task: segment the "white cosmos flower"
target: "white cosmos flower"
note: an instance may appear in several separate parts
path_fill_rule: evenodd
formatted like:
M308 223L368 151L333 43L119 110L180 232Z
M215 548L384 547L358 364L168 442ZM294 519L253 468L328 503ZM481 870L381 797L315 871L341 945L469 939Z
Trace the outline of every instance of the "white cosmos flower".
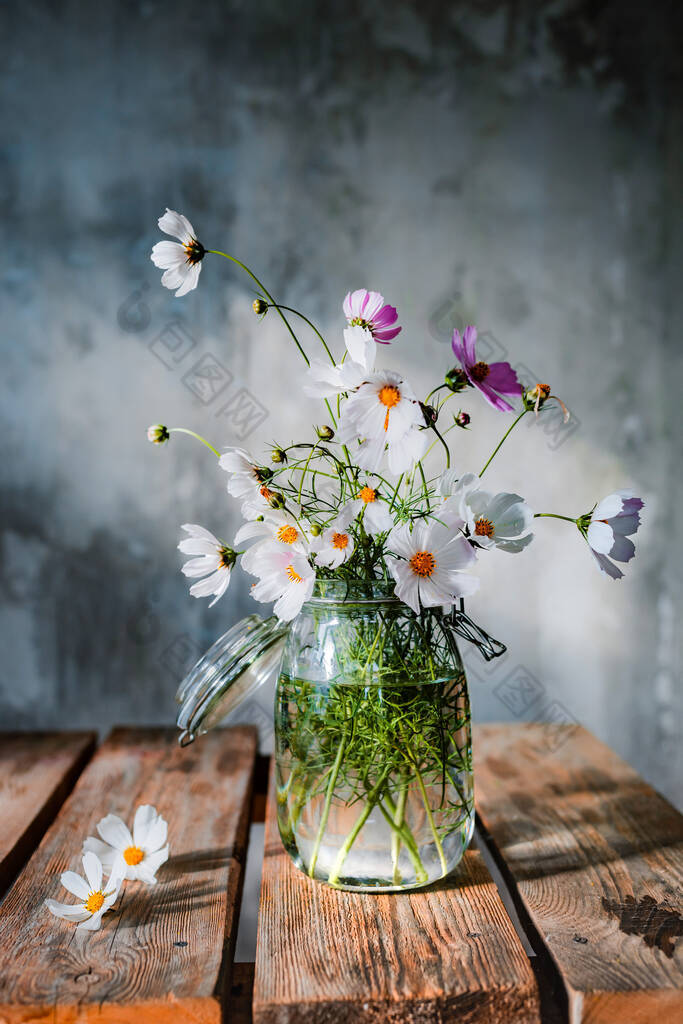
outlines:
M197 239L193 228L187 218L167 208L165 213L158 221L159 228L165 233L178 238L179 242L162 241L154 245L151 255L152 262L159 268L165 270L161 280L165 288L176 289L175 296L179 297L197 287L201 266L201 262L205 254L205 249Z
M371 472L378 472L386 449L390 471L396 474L408 471L417 459L421 458L429 443L425 429L425 421L419 404L410 386L399 374L392 371L382 371L370 374L357 390L343 405L337 438L340 442L350 444L355 441L360 441L359 447L354 447L351 454L357 465Z
M269 499L273 492L266 484L272 475L272 471L257 464L249 452L240 448L228 448L220 457L218 466L229 474L227 491L242 502L242 514L247 518L257 517L270 508Z
M125 873L125 864L119 857L113 864L106 886L103 883L103 864L95 853L89 851L84 853L82 861L85 878L72 871L67 871L61 874L61 883L69 892L76 896L79 902L75 904L61 903L53 899L45 899L45 906L55 916L78 924L78 930L99 930L103 914L109 910L116 901Z
M348 357L341 364L333 365L320 359L313 359L306 374L307 382L303 387L304 393L312 397L324 398L333 396L343 392L353 391L362 384L374 367L376 352L376 344L370 331L357 325L344 330L344 339Z
M468 596L478 589L479 579L465 572L477 558L471 545L461 531L464 522L448 511L440 516L441 521L420 522L415 524L411 533L408 523L393 528L387 540L387 547L401 557L384 556L396 583L395 594L417 613L423 607L450 605L458 598Z
M375 488L366 483L359 492L356 498L347 503L347 507L352 508L354 517L358 516L363 512L363 525L366 531L372 535L377 535L393 529L394 521L387 504Z
M239 546L246 540L256 541L242 557L241 565L245 571L250 572L259 551L265 545L274 544L281 545L287 550L303 553L308 549L308 539L299 521L291 512L284 510L274 510L269 508L264 514L263 521L247 522L239 529L235 537L235 545Z
M338 567L350 558L354 549L354 543L353 538L347 530L356 515L351 503L347 503L332 522L313 543L317 564L333 569Z
M283 544L261 545L251 561L250 573L260 577L259 582L253 585L251 591L252 597L262 603L276 601L273 610L280 621L291 621L299 612L304 602L310 598L315 581L315 573L304 554L288 550Z
M156 873L161 865L168 859L169 847L167 840L167 823L152 805L140 805L135 812L132 834L122 819L116 815L110 814L101 819L96 827L101 838L89 837L84 841L83 848L85 856L89 852L96 855L106 868L121 864L126 880L138 880L151 884L156 884Z
M610 559L626 563L635 555L635 547L628 535L635 534L640 524L639 513L645 503L630 490L621 490L606 497L597 505L592 514L585 535L600 570L614 579L623 578L623 573Z
M533 510L518 494L502 492L495 495L478 487L479 479L475 474L469 473L462 476L454 487L444 507L454 507L465 522L471 537L480 547L488 549L495 547L508 552L519 553L532 541Z
M214 600L210 603L209 607L213 606L227 590L230 580L231 571L236 559L236 553L206 529L196 524L185 524L181 526L190 536L179 542L178 549L185 554L196 556L184 564L181 570L186 577L195 578L204 577L190 587L190 594L196 598L214 596Z

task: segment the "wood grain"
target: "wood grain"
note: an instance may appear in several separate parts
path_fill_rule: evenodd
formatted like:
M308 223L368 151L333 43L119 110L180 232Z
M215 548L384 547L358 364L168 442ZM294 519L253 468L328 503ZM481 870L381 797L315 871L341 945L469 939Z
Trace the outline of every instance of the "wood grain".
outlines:
M218 1022L229 987L247 831L257 733L248 726L216 731L184 750L178 748L176 730L117 729L99 750L0 909L0 1022L10 1024L48 1019L53 1024L98 1020L104 1024ZM81 843L104 814L114 812L130 822L137 804L152 802L168 821L171 858L160 870L156 887L127 881L116 911L106 914L101 931L89 934L51 916L43 906L45 896L70 900L59 884L59 874L67 868L79 870Z
M537 988L527 957L506 913L495 886L478 852L468 850L455 877L426 891L409 894L369 895L336 891L309 879L295 867L281 845L277 828L272 778L266 817L266 836L257 947L253 1007L255 1024L318 1024L354 1022L425 1024L457 1019L460 1024L483 1022L526 1024L540 1021Z
M501 868L514 883L519 900L555 962L565 986L570 1024L613 1022L672 1024L683 1021L683 924L681 898L683 875L683 817L615 754L582 728L529 725L477 726L474 735L474 759L478 812L499 853Z
M4 893L23 864L27 861L66 798L95 747L96 735L91 732L50 733L0 733L0 897Z

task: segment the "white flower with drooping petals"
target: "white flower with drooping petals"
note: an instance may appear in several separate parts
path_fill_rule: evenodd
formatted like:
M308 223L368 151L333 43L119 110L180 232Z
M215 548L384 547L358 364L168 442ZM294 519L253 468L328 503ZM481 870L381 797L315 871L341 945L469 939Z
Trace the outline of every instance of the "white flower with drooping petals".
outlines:
M348 356L341 364L333 365L320 359L313 359L306 375L308 381L303 387L304 393L312 397L327 398L344 392L355 391L373 370L376 352L376 344L369 330L356 325L344 330L344 339Z
M242 514L247 518L255 518L271 508L269 500L274 492L267 485L272 476L272 470L257 464L251 455L244 449L235 447L226 449L219 459L219 465L229 476L227 487L228 492L242 502Z
M465 523L472 540L480 547L487 549L495 547L511 553L521 552L532 540L533 510L518 494L502 492L495 495L478 487L480 480L474 473L463 474L452 490L443 507L454 507ZM442 487L449 487L449 482L442 479Z
M132 834L120 816L110 814L101 819L96 827L101 838L87 837L83 845L84 854L90 852L96 855L105 867L113 868L115 864L122 862L126 880L138 880L155 885L157 869L168 859L169 853L167 821L150 805L140 805L135 812Z
M409 471L416 460L422 457L428 444L425 422L420 406L410 386L399 374L392 371L381 371L370 375L343 405L337 438L342 443L350 444L360 441L360 446L352 448L351 455L357 465L371 472L378 472L386 450L390 472L397 474Z
M301 553L289 550L283 544L261 545L250 562L251 567L248 571L253 575L260 577L259 582L252 586L251 593L254 599L264 603L275 601L273 611L280 621L291 621L299 612L304 602L310 598L315 581L315 573L306 556Z
M171 290L176 289L175 296L180 297L197 287L201 266L201 262L205 254L205 249L196 237L194 229L185 216L167 208L165 213L158 221L159 228L165 233L178 238L179 242L162 241L154 245L151 255L152 262L159 268L166 270L161 279L163 285Z
M103 864L95 853L89 851L84 853L82 861L85 878L73 871L67 871L61 874L61 884L80 901L75 904L61 903L53 899L45 899L45 906L55 916L77 924L79 930L87 930L94 931L100 928L102 916L112 907L116 900L125 874L125 865L121 859L116 859L112 867L106 886L103 885Z
M242 568L249 573L259 550L265 545L281 545L287 550L304 553L308 550L309 540L300 522L290 511L268 509L264 514L263 520L245 523L235 535L235 545L239 547L244 541L251 540L255 541L242 557Z
M628 535L635 534L640 524L639 513L645 503L630 490L622 490L609 495L598 504L591 515L588 526L583 530L594 557L601 571L614 579L621 579L624 574L610 559L626 563L635 555L635 547Z
M475 562L476 556L472 546L462 533L463 521L451 512L442 512L438 518L442 521L417 522L411 531L407 523L394 528L387 539L387 547L399 556L385 555L385 560L396 582L395 594L418 614L421 607L452 605L459 598L468 596L478 589L480 580L465 571Z
M353 499L344 506L353 510L354 518L363 513L362 523L366 532L374 536L391 530L394 525L394 520L389 510L389 506L376 489L366 483L358 493L357 498Z
M196 598L215 596L208 607L212 607L226 591L229 585L231 572L236 560L236 553L206 529L196 524L184 524L181 528L191 535L179 542L178 549L185 554L196 556L182 566L181 570L186 577L195 578L204 577L190 587L190 594Z
M354 550L354 541L348 529L356 514L350 504L354 503L347 503L341 510L329 526L324 529L320 537L314 541L312 546L314 551L317 564L333 569L338 567L350 558Z

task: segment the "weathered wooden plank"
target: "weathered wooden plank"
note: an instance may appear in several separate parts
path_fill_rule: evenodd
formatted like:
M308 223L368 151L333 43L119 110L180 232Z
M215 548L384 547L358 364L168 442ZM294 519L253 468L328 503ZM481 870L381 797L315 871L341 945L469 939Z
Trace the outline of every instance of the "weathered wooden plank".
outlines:
M273 783L271 779L266 818L266 838L257 947L253 1007L255 1024L318 1024L356 1022L427 1024L453 1019L465 1024L513 1021L517 1024L540 1021L537 989L528 961L479 852L468 851L455 877L420 893L380 895L340 892L313 881L296 869L282 847L277 829Z
M177 746L175 729L117 729L88 766L40 846L8 894L0 912L0 1020L6 1024L49 1018L52 1024L97 1020L103 1024L217 1022L229 990L257 738L253 728L240 727L211 733L184 751ZM156 887L126 882L118 911L105 915L101 931L88 934L52 917L41 905L46 896L65 898L58 876L66 868L78 869L80 845L102 815L111 812L131 821L136 805L152 802L168 821L172 857L160 870Z
M474 757L478 812L501 857L501 865L556 964L566 987L570 1024L612 1022L678 1024L683 1020L683 925L681 902L683 875L683 818L621 759L584 729L536 724L478 726L474 734Z
M67 796L95 748L96 734L92 732L0 733L0 896L4 893L23 864L27 861Z

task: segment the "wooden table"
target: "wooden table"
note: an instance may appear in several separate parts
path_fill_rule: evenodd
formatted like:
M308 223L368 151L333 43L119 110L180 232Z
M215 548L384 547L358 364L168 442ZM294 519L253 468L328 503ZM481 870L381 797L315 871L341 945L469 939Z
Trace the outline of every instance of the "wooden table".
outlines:
M213 732L183 751L177 747L175 730L118 728L97 750L94 735L83 733L3 735L0 754L0 1024L51 1024L152 1022L307 1022L415 1022L556 1022L681 1023L683 1019L683 918L681 914L683 818L623 762L582 728L535 725L480 725L474 736L478 819L477 839L453 877L422 892L396 896L341 893L310 881L293 867L278 840L267 760L257 757L255 732L248 726ZM154 888L127 882L117 909L106 916L99 933L84 933L48 914L43 898L65 899L58 874L79 867L80 842L109 811L128 819L141 802L152 802L170 822L171 855ZM232 963L250 824L264 818L266 829L256 964Z

